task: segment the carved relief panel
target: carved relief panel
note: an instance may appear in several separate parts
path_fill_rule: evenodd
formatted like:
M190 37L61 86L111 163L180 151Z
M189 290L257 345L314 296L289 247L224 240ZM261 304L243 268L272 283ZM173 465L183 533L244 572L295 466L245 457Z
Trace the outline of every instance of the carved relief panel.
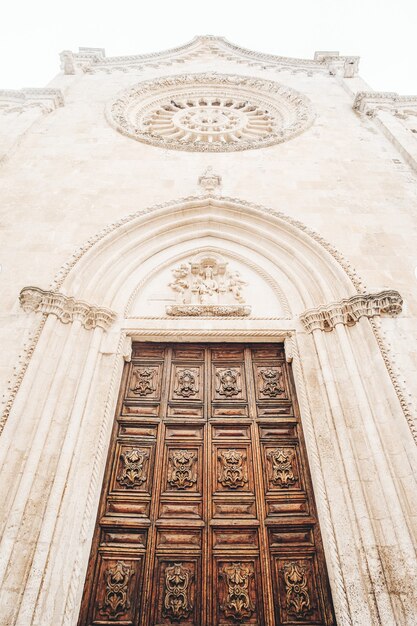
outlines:
M287 399L288 395L283 366L279 365L271 365L268 363L263 364L256 364L254 368L256 396L258 400L280 400Z
M214 400L227 401L242 400L246 400L246 396L244 382L242 375L242 365L235 365L232 367L214 367L214 374L215 378L213 382L215 383L214 394Z
M283 443L276 447L267 445L263 446L266 461L264 465L268 490L281 492L284 491L300 490L302 483L299 466L297 459L297 447L293 444L287 444Z
M250 469L250 460L248 461L248 447L242 447L226 448L224 447L215 447L217 455L217 491L235 492L248 491L252 491L252 483L249 479Z
M182 445L177 447L172 445L167 446L164 475L166 476L165 484L164 488L166 492L172 492L182 498L185 495L191 493L201 493L201 482L202 478L201 461L202 451L200 446L190 446L188 443L186 447Z
M320 609L321 591L316 571L317 565L314 556L299 555L293 556L273 557L276 581L279 591L279 603L276 607L277 611L277 620L279 624L323 624L323 615Z
M114 489L117 490L123 489L134 490L147 490L149 493L149 482L150 474L149 461L152 451L150 447L141 447L134 445L120 445L119 463L117 468Z
M135 623L139 605L139 591L141 587L142 558L135 556L131 553L123 555L105 554L100 555L96 579L96 583L98 591L91 615L91 624L123 623L131 626Z
M196 626L200 624L201 598L200 593L201 575L200 558L185 558L179 554L168 557L159 556L156 560L156 566L154 580L154 617L150 623L155 624L181 624L189 626Z
M173 398L178 399L201 399L200 368L191 368L176 366L174 375Z
M158 400L160 395L161 375L161 366L148 365L144 366L133 364L132 366L128 392L128 397L140 400Z
M219 557L215 562L217 578L216 592L217 618L215 624L262 624L262 589L260 583L260 572L257 558L237 557L232 560L225 560Z

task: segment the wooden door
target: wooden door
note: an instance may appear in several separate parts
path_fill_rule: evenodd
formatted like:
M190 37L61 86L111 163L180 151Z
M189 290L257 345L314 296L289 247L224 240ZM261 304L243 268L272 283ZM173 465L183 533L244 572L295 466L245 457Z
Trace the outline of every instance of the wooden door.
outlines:
M290 367L285 361L282 344L261 345L213 344L206 345L135 343L131 363L126 363L83 597L79 626L101 625L148 626L175 624L191 626L334 624L332 605L300 421Z

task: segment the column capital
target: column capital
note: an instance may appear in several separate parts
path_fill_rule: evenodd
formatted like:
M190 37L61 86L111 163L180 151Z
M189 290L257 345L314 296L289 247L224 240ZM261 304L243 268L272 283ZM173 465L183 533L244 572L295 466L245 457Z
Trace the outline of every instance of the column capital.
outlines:
M84 328L88 330L100 327L106 330L112 325L116 318L116 313L107 308L91 305L84 301L67 296L58 291L51 291L43 290L37 287L30 286L22 289L19 296L20 303L24 311L29 312L40 312L44 314L53 314L63 323L70 323L78 319Z
M352 326L363 316L370 318L384 314L391 316L398 315L402 310L403 299L397 290L386 290L377 293L365 294L360 294L335 302L329 304L306 310L300 317L302 323L305 329L309 333L317 329L328 332L333 330L337 323L341 323L348 326Z

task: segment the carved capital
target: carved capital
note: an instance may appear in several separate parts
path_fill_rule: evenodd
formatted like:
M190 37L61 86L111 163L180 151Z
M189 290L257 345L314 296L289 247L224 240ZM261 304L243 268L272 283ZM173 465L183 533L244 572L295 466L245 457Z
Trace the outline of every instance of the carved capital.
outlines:
M333 303L305 311L300 318L304 327L307 332L311 332L317 329L325 331L332 331L338 322L350 326L354 325L362 316L370 318L384 314L392 316L398 315L402 310L402 305L403 301L401 295L396 290L388 290L373 294L361 294Z
M87 330L99 327L107 330L116 319L116 314L108 308L93 306L85 302L65 295L57 291L46 291L36 287L25 287L20 291L19 300L24 311L29 312L40 312L44 314L54 314L62 323L69 323L78 319Z

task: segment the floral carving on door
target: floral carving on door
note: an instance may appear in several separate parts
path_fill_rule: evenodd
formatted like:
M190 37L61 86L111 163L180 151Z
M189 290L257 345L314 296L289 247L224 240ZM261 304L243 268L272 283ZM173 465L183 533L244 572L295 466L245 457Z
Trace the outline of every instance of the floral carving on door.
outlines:
M135 395L142 396L146 396L154 393L156 389L154 383L155 376L156 372L156 368L142 367L137 367L133 369L131 381L131 385L130 389Z
M189 569L185 567L180 563L174 563L165 569L165 581L163 607L162 615L170 619L171 622L179 622L188 617L193 608L193 605L190 598L190 585L192 581L192 574Z
M224 565L220 573L220 577L224 580L226 587L226 597L225 601L220 607L226 618L231 618L238 623L251 616L255 609L255 605L250 595L249 583L254 574L251 564L239 562L233 562Z
M259 390L261 395L266 396L271 398L275 398L285 392L284 388L281 387L280 382L280 376L281 372L279 368L273 367L266 368L259 369L260 381L260 385Z
M100 613L107 616L110 620L114 620L130 609L130 603L128 595L128 588L130 579L134 573L128 565L122 561L117 561L116 565L105 570L104 574L105 586L105 595L103 604L100 607Z
M271 482L275 485L285 488L292 486L299 479L293 474L292 462L295 455L294 450L290 448L276 448L268 453L268 457L272 464L272 475Z
M238 489L243 487L248 481L246 465L245 467L244 463L246 460L246 455L245 453L235 449L221 450L218 456L220 463L220 469L218 479L223 486L232 489Z
M285 564L283 569L284 573L284 580L286 592L286 598L287 612L294 615L295 619L304 619L312 609L310 598L308 591L308 581L305 568L298 562L292 561Z
M123 465L123 469L116 479L119 483L119 484L128 488L133 488L139 486L148 480L144 470L145 461L150 457L148 451L138 448L134 448L121 454L121 458Z
M182 490L190 488L197 482L197 478L194 466L197 459L197 453L192 451L182 449L172 451L169 457L168 482L171 486L177 489Z

